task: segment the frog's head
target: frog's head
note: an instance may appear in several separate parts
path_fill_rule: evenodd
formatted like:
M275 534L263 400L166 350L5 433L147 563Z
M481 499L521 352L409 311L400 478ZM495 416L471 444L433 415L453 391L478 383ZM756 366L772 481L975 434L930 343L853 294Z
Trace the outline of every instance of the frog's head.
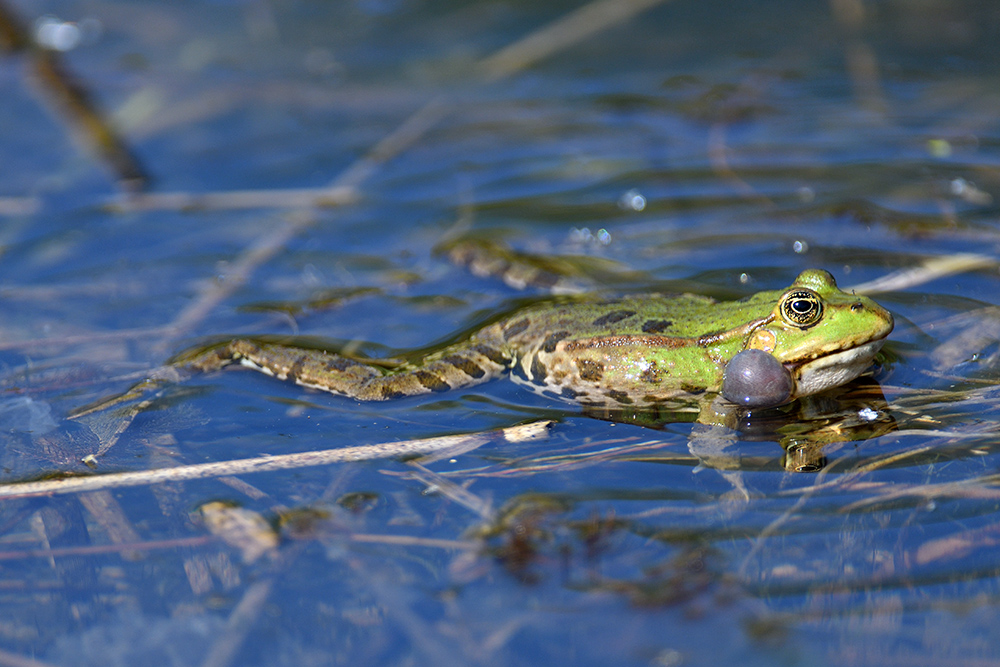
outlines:
M890 313L869 298L840 291L831 273L820 270L808 270L800 274L789 288L781 292L770 316L748 336L745 348L762 350L771 354L790 374L794 384L790 398L809 395L849 382L867 369L893 327L893 319Z

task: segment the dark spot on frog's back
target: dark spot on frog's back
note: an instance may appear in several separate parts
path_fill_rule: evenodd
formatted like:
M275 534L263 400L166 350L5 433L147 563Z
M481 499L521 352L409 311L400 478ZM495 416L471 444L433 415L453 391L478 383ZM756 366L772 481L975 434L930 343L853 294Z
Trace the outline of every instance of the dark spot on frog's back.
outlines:
M661 333L670 328L673 324L673 322L668 320L648 320L643 323L641 328L644 333Z
M504 339L508 340L524 332L530 325L530 320L525 317L506 326L503 333Z
M307 360L308 360L308 356L302 353L294 362L288 372L288 379L293 380L297 380L300 376Z
M584 359L578 359L576 363L579 370L581 379L592 382L597 382L601 380L605 369L602 363Z
M610 312L596 319L592 323L593 326L601 327L621 321L635 315L635 311L627 310L619 310Z
M494 363L503 366L507 364L509 360L501 351L484 344L477 344L470 349L474 352L480 354Z
M541 348L543 352L550 353L554 352L559 342L569 336L571 332L565 331L560 331L548 335L544 341Z
M425 371L415 371L414 376L418 381L422 385L433 392L439 392L451 390L451 386L446 382L432 373Z
M478 379L485 375L485 371L471 360L457 355L442 358L442 361L455 367L470 377Z
M384 399L391 400L396 399L403 398L407 396L407 394L392 388L387 385L382 387L382 394Z
M343 357L332 357L325 365L325 370L332 372L342 372L353 366L359 365L358 363Z

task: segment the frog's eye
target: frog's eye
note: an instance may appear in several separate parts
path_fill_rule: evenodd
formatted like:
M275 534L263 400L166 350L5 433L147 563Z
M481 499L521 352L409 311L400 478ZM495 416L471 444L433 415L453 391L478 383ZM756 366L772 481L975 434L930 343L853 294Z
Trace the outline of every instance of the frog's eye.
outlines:
M822 316L822 302L819 296L810 290L798 289L786 293L780 302L780 313L786 322L799 327L807 327L816 324Z

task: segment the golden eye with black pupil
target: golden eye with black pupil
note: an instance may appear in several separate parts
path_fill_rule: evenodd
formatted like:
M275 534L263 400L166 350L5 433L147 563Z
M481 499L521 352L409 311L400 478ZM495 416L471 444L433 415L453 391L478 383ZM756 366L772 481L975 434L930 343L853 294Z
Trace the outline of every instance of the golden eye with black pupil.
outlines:
M822 301L818 295L810 290L798 289L785 294L780 304L780 313L787 323L800 327L808 327L818 322L822 315Z

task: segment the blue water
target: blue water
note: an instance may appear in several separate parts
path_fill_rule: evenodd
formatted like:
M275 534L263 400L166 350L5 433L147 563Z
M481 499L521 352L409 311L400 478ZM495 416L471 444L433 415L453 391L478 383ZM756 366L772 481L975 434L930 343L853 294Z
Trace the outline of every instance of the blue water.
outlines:
M690 422L651 428L594 419L503 380L435 397L365 405L236 369L165 384L134 417L110 410L80 421L65 418L82 405L126 390L182 350L229 336L301 336L387 358L430 345L546 292L518 289L450 263L436 248L461 234L478 234L540 257L581 256L588 289L691 291L726 299L788 285L803 268L826 267L846 288L956 252L994 256L997 243L996 11L990 3L868 4L851 20L849 3L662 3L618 24L598 21L592 33L490 82L476 63L574 12L582 3L433 3L401 0L345 3L53 3L12 7L29 32L42 12L90 35L60 58L148 172L151 196L322 188L353 172L354 201L319 209L291 198L268 206L130 206L112 165L89 149L74 117L33 74L31 53L6 54L0 78L0 238L2 482L169 467L489 431L542 419L556 420L543 441L492 442L420 467L388 459L1 502L0 512L0 651L54 665L602 664L669 665L983 664L999 656L996 452L998 318L995 262L902 284L874 297L893 312L897 325L872 381L757 421L740 434L731 475L703 467L689 449ZM266 521L241 538L213 536L202 507L219 500ZM784 473L782 446L824 439L820 473ZM430 104L436 115L402 144L376 150ZM246 561L246 546L278 534L280 546ZM274 232L298 219L297 232L275 241Z

